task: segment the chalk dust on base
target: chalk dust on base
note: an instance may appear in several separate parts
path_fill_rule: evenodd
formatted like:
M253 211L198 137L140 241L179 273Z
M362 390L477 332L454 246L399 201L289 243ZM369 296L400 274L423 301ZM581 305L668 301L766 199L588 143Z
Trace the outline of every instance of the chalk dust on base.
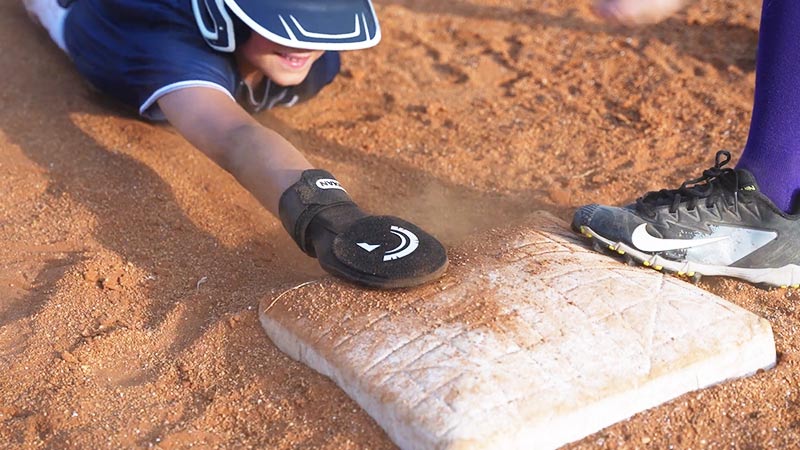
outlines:
M278 293L262 300L261 321L269 337L284 352L329 377L365 409L402 449L514 448L552 450L682 394L774 366L776 355L770 323L724 300L683 281L651 270L632 268L582 247L564 223L545 213L535 213L527 226L485 234L469 249L454 249L451 270L441 281L418 289L395 292L370 292L329 278Z

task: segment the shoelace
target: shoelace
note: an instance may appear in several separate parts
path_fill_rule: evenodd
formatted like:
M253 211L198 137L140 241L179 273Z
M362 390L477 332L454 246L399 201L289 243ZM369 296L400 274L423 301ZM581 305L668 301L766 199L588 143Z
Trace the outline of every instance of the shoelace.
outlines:
M670 204L669 213L675 213L682 202L688 202L687 209L691 211L696 208L699 199L706 199L706 207L712 207L716 198L724 196L725 189L722 185L723 178L727 180L726 175L731 174L733 181L734 207L738 214L738 183L739 185L738 174L733 168L722 168L731 161L731 153L722 149L716 153L714 166L704 171L701 177L683 182L678 189L665 189L647 193L636 201L637 209L642 210L650 215L654 214L653 209L658 206Z

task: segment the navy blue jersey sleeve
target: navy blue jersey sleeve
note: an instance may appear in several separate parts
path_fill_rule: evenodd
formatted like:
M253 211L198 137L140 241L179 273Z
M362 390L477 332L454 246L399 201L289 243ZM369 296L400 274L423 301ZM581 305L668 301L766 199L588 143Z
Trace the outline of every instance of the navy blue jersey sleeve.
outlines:
M188 2L180 1L175 2L100 0L82 0L73 3L65 24L65 36L68 52L79 72L97 89L123 103L137 108L144 117L162 121L163 116L156 103L161 96L178 89L194 86L202 86L221 90L233 98L237 84L237 75L232 55L214 51L203 40L191 15Z

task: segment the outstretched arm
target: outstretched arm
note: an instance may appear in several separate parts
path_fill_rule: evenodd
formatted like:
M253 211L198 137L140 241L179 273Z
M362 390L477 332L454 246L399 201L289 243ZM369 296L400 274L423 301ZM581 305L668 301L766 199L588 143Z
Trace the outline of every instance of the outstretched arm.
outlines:
M198 87L182 89L165 95L157 101L168 121L194 146L230 173L272 213L278 217L278 202L281 194L299 180L302 172L312 167L303 155L289 142L277 133L263 126L224 93L214 89Z
M262 126L222 92L208 88L187 88L166 95L159 100L159 105L167 118L187 140L229 172L269 210L278 217L300 248L310 256L316 256L322 268L335 275L358 283L381 288L411 287L438 278L445 271L448 262L445 250L437 240L413 224L392 216L372 216L359 209L341 185L328 172L314 169L295 147L275 132Z

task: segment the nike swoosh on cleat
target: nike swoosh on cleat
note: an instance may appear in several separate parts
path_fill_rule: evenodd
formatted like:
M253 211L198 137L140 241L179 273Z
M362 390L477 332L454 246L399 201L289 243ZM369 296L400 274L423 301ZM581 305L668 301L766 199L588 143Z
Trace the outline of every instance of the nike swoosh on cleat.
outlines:
M699 239L669 239L659 238L652 235L647 231L647 224L640 224L633 232L631 236L631 241L634 246L640 250L648 252L655 252L675 250L693 248L729 239L729 236L723 236Z

